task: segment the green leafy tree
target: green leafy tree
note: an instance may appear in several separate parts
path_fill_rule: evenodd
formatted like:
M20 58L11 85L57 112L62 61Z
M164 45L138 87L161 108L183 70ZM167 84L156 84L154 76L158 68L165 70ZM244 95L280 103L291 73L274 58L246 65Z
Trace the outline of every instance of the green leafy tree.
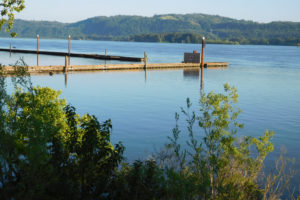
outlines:
M15 92L7 95L6 88L7 81L4 76L0 74L0 147L0 199L101 199L103 195L107 193L115 173L121 160L124 148L121 143L113 146L110 141L111 123L110 119L101 124L95 116L85 115L81 117L77 114L72 106L66 106L66 101L59 98L60 93L49 88L33 87L28 76L22 76L13 78L13 84L15 87ZM16 67L16 73L27 72L20 67Z
M179 141L179 137L181 132L177 124L173 131L173 135L170 139L171 142L166 146L166 150L158 156L161 166L166 170L168 186L171 195L175 191L174 199L258 199L262 198L264 189L259 185L259 175L262 171L264 159L273 150L273 146L270 141L273 135L273 132L266 131L263 137L256 138L249 136L237 137L237 131L244 126L238 122L237 117L241 111L235 106L238 96L235 88L225 84L224 88L226 94L218 94L211 92L207 94L202 93L200 101L200 113L191 112L191 102L187 99L187 109L182 109L183 114L187 117L187 128L189 136L187 143L187 147L183 148ZM180 116L176 113L176 121L178 122ZM195 130L195 125L199 126Z
M175 115L176 123L172 137L168 137L170 141L166 146L159 154L154 154L155 160L140 161L136 161L132 164L125 163L115 177L110 195L111 199L200 199L274 199L282 197L284 187L282 183L288 183L289 179L288 175L284 175L286 164L281 157L277 165L277 174L271 174L262 182L261 177L263 174L263 166L266 156L273 150L273 146L271 142L273 132L266 131L264 135L257 138L249 136L238 136L238 130L244 127L236 120L241 111L235 106L238 99L236 88L224 84L225 94L218 94L211 92L207 94L203 93L201 95L199 113L191 111L191 102L187 99L187 109L182 109L182 113L186 116L188 139L187 144L183 146L180 139L181 131L178 124L179 120L179 114Z
M25 7L24 0L2 0L0 3L1 16L0 27L0 31L5 24L7 25L5 28L6 32L8 32L13 28L14 20L14 13L22 11ZM10 36L15 37L17 34L14 32L12 32Z
M67 121L69 125L69 130L65 136L66 140L68 155L72 155L71 164L73 174L71 175L76 178L76 182L78 182L80 187L80 193L81 199L90 199L98 198L103 194L107 192L109 188L120 162L124 159L122 156L124 149L123 145L120 143L114 147L110 142L111 121L107 120L102 124L100 124L95 116L85 115L81 118L75 113L75 108L71 106L68 106L64 108L67 115Z
M123 163L120 171L116 174L110 193L110 199L135 200L140 200L167 199L167 193L164 172L164 170L160 168L154 160L149 160L145 161L136 161L131 164Z

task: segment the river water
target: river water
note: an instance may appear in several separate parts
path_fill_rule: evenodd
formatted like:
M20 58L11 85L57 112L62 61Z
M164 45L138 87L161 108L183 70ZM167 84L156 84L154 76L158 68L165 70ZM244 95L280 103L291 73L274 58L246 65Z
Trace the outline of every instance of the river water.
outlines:
M48 86L57 90L62 90L62 97L74 106L80 114L88 113L96 115L101 122L110 118L113 124L112 138L113 144L121 140L126 147L126 155L129 160L144 158L155 150L161 148L171 134L175 124L174 113L180 111L180 107L184 107L187 96L192 100L194 110L199 110L200 86L199 71L180 70L164 70L130 71L70 73L67 77L67 85L64 74L32 76L34 85ZM224 82L237 87L239 96L238 106L242 109L239 119L246 126L238 134L243 135L261 136L266 130L273 130L275 134L273 141L275 145L275 150L270 156L269 160L274 161L279 154L281 146L288 150L287 156L291 157L300 158L300 48L280 46L257 46L247 45L243 46L207 44L205 50L205 61L213 61L230 62L229 67L224 69L204 69L204 92L222 92ZM148 55L150 63L182 62L183 58L183 53L201 49L200 44L168 44L146 43L89 41L72 41L71 52L104 54L106 48L109 55L143 57L145 50ZM19 49L36 49L36 41L32 39L0 39L0 48L8 48L10 44ZM36 55L24 54L12 54L0 52L0 60L1 64L12 64L22 56L28 65L36 65ZM68 40L46 40L40 39L40 50L53 51L62 51L67 52L68 46ZM40 55L40 65L64 65L64 58ZM77 58L71 58L71 64L103 64L105 61ZM187 138L185 129L184 120L179 123L183 131L183 139ZM116 61L106 61L111 64ZM298 161L296 167L300 166Z

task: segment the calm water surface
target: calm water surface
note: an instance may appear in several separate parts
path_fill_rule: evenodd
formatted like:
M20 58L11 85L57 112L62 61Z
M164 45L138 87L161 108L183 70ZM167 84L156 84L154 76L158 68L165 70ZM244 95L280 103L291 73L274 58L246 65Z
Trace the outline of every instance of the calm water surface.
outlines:
M184 107L187 96L192 99L194 110L197 110L200 93L199 73L194 71L174 70L159 71L111 72L78 73L68 74L67 85L65 85L65 76L61 74L52 76L32 76L34 85L48 86L58 90L62 90L62 97L66 98L68 102L75 106L80 114L87 113L96 115L100 121L110 118L113 124L112 142L122 141L126 148L126 155L129 160L141 158L159 148L165 143L175 124L174 113L180 111L180 107ZM271 155L269 160L274 160L279 153L281 145L287 148L289 156L300 158L300 48L294 47L272 46L249 46L213 45L207 44L205 51L205 61L222 61L231 63L228 69L214 69L204 70L204 91L222 92L224 82L237 87L239 95L239 101L238 105L243 111L239 118L246 126L239 134L257 136L262 135L266 129L275 131L274 141L276 150ZM143 57L144 51L148 54L150 61L154 63L181 62L183 58L183 53L195 50L200 50L200 45L192 44L166 44L144 43L116 42L84 41L72 41L72 52L104 54L105 49L112 55ZM8 48L10 43L18 49L35 49L36 45L35 40L29 39L0 39L0 48ZM67 41L59 40L40 40L40 50L67 51L68 45ZM14 54L10 57L8 53L1 52L0 57L2 64L13 64L21 55L29 65L36 65L36 55ZM40 65L47 65L64 64L64 57L40 56ZM71 58L71 64L101 64L103 61L89 59ZM184 131L184 123L182 122L181 126Z

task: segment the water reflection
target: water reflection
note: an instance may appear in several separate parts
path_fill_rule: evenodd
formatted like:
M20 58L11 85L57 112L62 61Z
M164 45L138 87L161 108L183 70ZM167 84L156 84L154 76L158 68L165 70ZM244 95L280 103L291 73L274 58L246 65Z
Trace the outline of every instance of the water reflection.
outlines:
M145 73L145 84L147 81L147 71L146 67L144 71Z
M64 81L65 85L65 88L67 88L68 82L68 74L66 72L64 77L65 83Z
M200 70L199 68L195 69L195 68L191 69L184 69L183 71L183 75L185 79L190 80L188 79L193 80L199 80Z

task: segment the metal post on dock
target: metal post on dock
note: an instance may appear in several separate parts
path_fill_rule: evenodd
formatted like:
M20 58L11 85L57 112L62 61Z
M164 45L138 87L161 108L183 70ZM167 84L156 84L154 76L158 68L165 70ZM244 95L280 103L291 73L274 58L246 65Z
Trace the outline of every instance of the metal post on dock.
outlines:
M69 39L68 52L69 57L68 59L68 63L70 66L70 60L71 46L71 37L69 34Z
M204 63L204 55L205 41L205 37L203 37L202 40L202 46L201 61L201 90L203 87L203 69L204 65L203 67Z
M11 52L12 46L10 42L10 44L10 58L11 56Z
M144 69L147 69L148 61L148 59L146 51L144 53L144 62L145 66L144 64Z
M37 66L39 66L39 35L37 35Z

